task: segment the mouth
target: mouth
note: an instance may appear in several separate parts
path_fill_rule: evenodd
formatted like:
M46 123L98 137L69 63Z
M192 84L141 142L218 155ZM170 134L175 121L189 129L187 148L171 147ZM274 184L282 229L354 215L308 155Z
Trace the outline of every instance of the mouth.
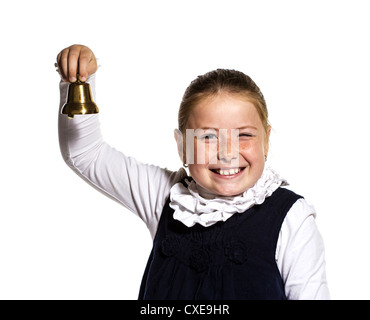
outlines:
M228 177L234 176L242 172L245 168L246 167L240 167L236 168L225 168L215 169L211 169L209 170L216 174L221 176Z

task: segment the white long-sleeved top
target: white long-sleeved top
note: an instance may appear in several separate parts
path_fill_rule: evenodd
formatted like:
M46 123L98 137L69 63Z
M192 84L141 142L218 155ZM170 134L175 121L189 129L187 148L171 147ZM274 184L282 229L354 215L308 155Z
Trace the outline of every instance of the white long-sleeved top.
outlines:
M75 116L72 120L59 112L59 137L61 152L65 161L77 174L91 185L109 197L119 202L142 219L147 226L153 238L155 235L162 210L169 195L171 187L186 176L186 171L182 168L178 171L170 171L157 166L144 164L114 149L103 140L100 130L99 115ZM315 222L315 208L304 199L299 199L291 208L287 214L280 231L276 251L276 262L285 285L285 293L289 300L305 299L310 300L322 300L330 298L326 278L324 244ZM60 81L60 109L66 100L68 87L68 83ZM89 77L88 81L95 97L95 74Z

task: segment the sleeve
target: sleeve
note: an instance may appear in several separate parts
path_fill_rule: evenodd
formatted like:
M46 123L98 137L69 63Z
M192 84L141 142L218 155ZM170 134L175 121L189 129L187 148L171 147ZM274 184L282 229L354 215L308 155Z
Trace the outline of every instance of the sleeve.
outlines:
M316 213L314 207L308 203L305 199L299 199L292 207L288 213L283 223L280 233L277 248L276 256L277 264L283 279L285 286L286 295L289 300L328 300L330 297L326 277L326 271L325 252L323 240L315 222Z
M172 186L184 177L186 173L184 169L175 172L152 165L143 164L109 146L103 139L100 131L99 114L76 116L71 120L60 112L66 100L68 83L60 81L59 135L60 148L63 158L69 167L83 179L104 194L118 202L137 215L145 222L151 233L154 237L161 212ZM90 83L93 94L95 97L95 73L89 77L87 82Z

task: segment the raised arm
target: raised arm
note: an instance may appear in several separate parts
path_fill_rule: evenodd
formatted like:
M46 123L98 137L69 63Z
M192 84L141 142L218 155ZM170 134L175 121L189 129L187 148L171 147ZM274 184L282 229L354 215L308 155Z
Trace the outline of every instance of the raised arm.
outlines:
M103 139L101 134L98 114L90 115L76 116L72 119L60 113L61 108L65 102L69 83L66 81L75 81L78 67L81 81L85 78L92 88L93 96L95 96L96 59L91 50L83 46L73 46L63 50L57 57L58 66L62 79L60 83L59 136L60 147L63 158L70 168L88 183L109 197L117 201L136 214L146 223L153 237L154 236L162 209L173 184L179 181L185 174L184 170L174 172L152 165L148 165L138 162L134 158L128 157L108 145Z

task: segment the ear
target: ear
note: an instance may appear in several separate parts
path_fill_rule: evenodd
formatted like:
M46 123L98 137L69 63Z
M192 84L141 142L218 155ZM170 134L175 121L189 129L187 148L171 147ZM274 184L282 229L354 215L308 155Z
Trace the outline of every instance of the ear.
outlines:
M271 127L272 126L268 125L267 132L265 137L264 146L264 153L266 157L267 157L269 149L269 140L271 131Z
M179 129L175 129L174 132L174 137L176 141L177 145L178 153L181 160L184 165L185 163L185 149L183 136L182 132Z

